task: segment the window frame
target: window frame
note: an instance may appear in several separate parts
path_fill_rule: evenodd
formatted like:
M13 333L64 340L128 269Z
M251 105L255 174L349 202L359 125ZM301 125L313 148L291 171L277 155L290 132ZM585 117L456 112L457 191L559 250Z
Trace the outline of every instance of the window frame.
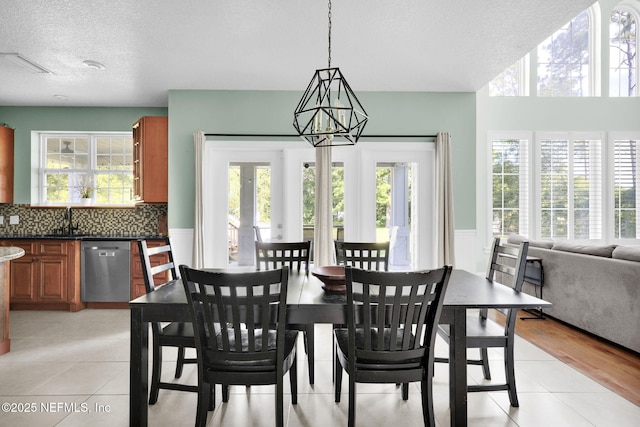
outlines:
M608 161L604 154L605 141L604 132L536 132L535 139L535 148L533 156L536 160L533 170L534 177L533 186L533 192L535 196L533 209L535 237L541 239L561 240L566 239L579 242L592 243L604 241L606 234L604 220L605 213L604 180L604 164ZM599 141L600 145L598 150L595 167L595 171L590 172L595 175L596 181L593 187L590 186L590 192L600 192L600 211L596 216L600 229L600 236L586 239L575 239L574 211L575 213L574 198L575 186L568 184L567 193L567 237L542 236L542 169L541 161L542 157L541 144L542 140L568 140L568 169L567 174L570 183L574 175L572 166L574 159L571 149L575 141Z
M527 54L491 80L488 85L489 95L491 97L524 97L529 96L530 92L530 54ZM514 66L517 67L519 76L518 83L518 94L514 95L496 94L492 94L491 86L498 77L502 76L507 71Z
M607 144L606 151L608 159L606 163L607 190L605 215L607 221L606 228L609 240L612 244L628 244L632 241L640 238L640 191L636 191L636 238L615 238L615 195L615 155L614 153L616 140L634 140L640 142L640 131L631 131L623 132L617 131L615 132L609 132L607 136ZM640 190L640 173L634 178ZM638 161L636 166L640 166L640 154L637 154Z
M47 140L50 138L60 138L58 139L71 138L75 139L82 138L86 138L88 142L88 166L86 169L82 168L74 168L69 170L70 172L85 173L89 178L91 182L95 183L98 175L106 175L105 170L111 175L130 175L133 184L133 138L130 131L123 131L121 132L44 132L38 133L38 144L39 152L37 168L38 181L37 192L38 205L57 206L82 205L81 203L69 200L64 202L50 201L47 198L47 185L46 178L47 174L53 174L60 173L62 169L56 168L50 168L46 167L47 161ZM100 138L122 138L131 140L131 149L132 165L131 169L110 169L106 170L98 169L98 162L97 143ZM131 188L131 198L129 203L95 203L96 198L95 194L98 188L94 188L93 194L91 198L91 206L130 207L135 205Z
M520 174L519 187L521 191L524 185L528 194L519 198L520 203L519 210L524 213L519 217L519 233L527 233L531 228L531 222L532 208L531 199L532 195L531 188L532 171L531 162L531 146L533 139L533 133L524 131L502 132L488 132L487 145L487 186L490 190L487 197L488 233L490 239L493 239L493 213L494 209L493 202L493 141L500 140L518 140L527 142L521 142L521 147L526 147L526 153L520 153ZM528 230L522 228L526 226Z
M608 63L606 65L608 72L608 80L607 84L608 96L612 98L636 98L640 96L640 61L638 58L638 51L640 47L640 12L635 8L623 2L614 6L611 10L608 17L607 22L608 23L607 32ZM635 82L636 86L635 91L635 95L631 96L627 95L611 95L611 86L612 82L611 71L611 55L612 47L610 34L611 28L611 15L616 11L626 11L634 17L636 24L636 35L635 46L636 50L635 65Z
M601 62L601 57L600 40L599 8L596 3L574 17L555 31L548 37L536 46L535 51L535 63L531 65L536 68L532 72L536 75L535 90L536 97L547 98L558 98L562 97L573 98L582 98L600 96L600 75L599 70ZM588 71L587 81L584 86L589 92L589 94L573 95L542 95L540 88L540 49L546 44L562 30L582 14L586 12L587 16L588 27L587 32L588 36L587 43L588 62L585 67ZM547 67L551 63L545 63Z
M592 140L600 140L600 188L590 188L590 191L598 191L601 195L600 201L601 237L590 239L576 239L571 236L567 239L584 244L636 244L640 236L640 189L636 193L636 238L615 238L615 169L614 143L618 140L634 140L640 142L640 131L546 132L506 131L502 132L494 131L487 133L486 159L486 185L489 190L486 196L486 228L487 242L491 240L493 235L493 172L492 141L499 139L525 139L529 138L528 191L529 214L528 219L529 223L527 229L521 229L519 233L533 239L546 239L541 232L540 140L545 139L571 139L575 141ZM635 177L638 190L640 188L640 170ZM637 165L640 166L640 148L637 153ZM553 240L564 240L564 238L553 238Z

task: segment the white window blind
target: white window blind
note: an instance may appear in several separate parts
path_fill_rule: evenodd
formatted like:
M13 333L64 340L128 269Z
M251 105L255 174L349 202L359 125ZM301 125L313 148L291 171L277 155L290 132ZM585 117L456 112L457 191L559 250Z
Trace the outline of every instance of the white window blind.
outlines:
M528 180L528 139L520 138L490 138L492 157L492 233L495 237L508 235L509 233L528 234L529 223L528 216L529 185Z
M638 140L628 139L630 140L616 139L613 142L613 155L614 159L613 163L614 223L614 238L619 239L635 239L640 238L638 223L638 208L640 205L638 198L638 174L637 170L638 164Z
M538 144L540 151L539 179L540 233L541 238L580 239L602 239L602 144L600 139L592 139L566 134L566 136L539 138Z

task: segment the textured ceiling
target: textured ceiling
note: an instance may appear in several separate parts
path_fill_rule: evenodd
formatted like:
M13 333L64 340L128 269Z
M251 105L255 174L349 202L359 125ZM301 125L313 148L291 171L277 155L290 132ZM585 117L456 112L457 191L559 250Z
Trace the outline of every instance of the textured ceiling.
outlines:
M49 70L51 74L34 74L0 57L0 105L9 106L166 106L169 89L304 90L315 69L327 66L327 3L319 0L122 0L100 1L72 0L3 0L0 18L0 53L17 52ZM482 1L422 0L333 0L332 65L340 68L355 91L476 91L591 4L594 0L486 0ZM86 60L98 61L107 67L104 71L93 70L82 64ZM54 95L65 95L68 101L57 100Z

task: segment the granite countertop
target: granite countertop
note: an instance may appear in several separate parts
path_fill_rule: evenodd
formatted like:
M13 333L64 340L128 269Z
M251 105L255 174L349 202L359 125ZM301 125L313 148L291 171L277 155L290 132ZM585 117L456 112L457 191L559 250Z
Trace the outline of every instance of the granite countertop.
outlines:
M94 233L69 235L51 234L35 234L20 233L16 234L0 234L0 240L5 239L38 239L77 240L118 240L157 239L162 239L166 238L166 235L156 234L141 234L119 233Z
M9 261L24 256L25 252L23 249L16 247L0 247L0 262Z

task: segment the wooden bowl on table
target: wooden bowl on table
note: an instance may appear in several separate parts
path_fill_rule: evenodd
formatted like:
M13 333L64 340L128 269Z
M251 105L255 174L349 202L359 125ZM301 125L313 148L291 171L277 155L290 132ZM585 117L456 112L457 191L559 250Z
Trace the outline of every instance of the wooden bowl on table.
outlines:
M335 266L323 266L315 268L312 272L312 274L322 281L325 292L340 293L346 292L345 275L345 271L344 266L333 265Z

